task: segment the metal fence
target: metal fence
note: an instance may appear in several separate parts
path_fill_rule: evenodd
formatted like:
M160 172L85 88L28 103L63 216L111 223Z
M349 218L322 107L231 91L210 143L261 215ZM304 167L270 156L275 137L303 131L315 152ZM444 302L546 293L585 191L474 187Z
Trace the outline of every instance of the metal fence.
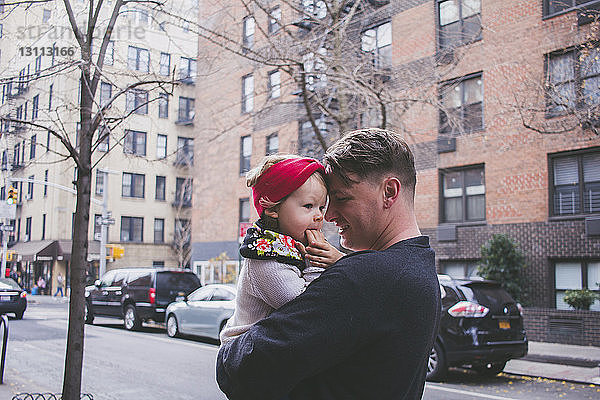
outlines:
M18 393L13 396L12 400L62 400L62 394L46 393ZM93 395L89 394L82 393L79 400L93 400Z

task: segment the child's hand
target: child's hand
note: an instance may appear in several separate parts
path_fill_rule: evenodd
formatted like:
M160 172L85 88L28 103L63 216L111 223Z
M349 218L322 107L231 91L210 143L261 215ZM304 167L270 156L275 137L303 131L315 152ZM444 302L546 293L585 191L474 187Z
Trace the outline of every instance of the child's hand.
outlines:
M326 268L339 260L339 259L345 255L332 245L328 243L323 233L317 230L306 230L306 236L308 244L305 249L307 258L312 266Z

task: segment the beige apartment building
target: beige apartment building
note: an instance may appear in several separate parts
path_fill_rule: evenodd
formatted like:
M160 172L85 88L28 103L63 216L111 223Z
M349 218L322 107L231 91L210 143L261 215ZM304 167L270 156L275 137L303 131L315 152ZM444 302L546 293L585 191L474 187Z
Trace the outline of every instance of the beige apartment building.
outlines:
M106 53L102 75L95 100L95 109L114 99L105 119L126 117L121 123L110 125L110 135L96 146L92 159L94 166L92 179L89 235L88 270L90 282L98 276L103 195L109 212L107 243L124 247L124 256L119 259L111 258L109 249L106 268L145 266L184 267L188 262L192 181L190 168L193 164L195 79L198 37L176 18L168 15L189 15L197 12L195 2L173 1L166 13L147 8L142 4L127 5L121 10ZM49 129L57 130L76 150L79 113L80 73L76 64L81 52L72 31L62 1L27 6L0 6L0 74L2 90L0 114L3 118L0 141L1 172L0 177L0 197L3 202L11 185L18 190L15 219L3 221L15 228L8 238L12 260L7 264L19 277L26 288L32 288L40 276L48 283L46 292L55 291L58 273L69 281L69 268L76 197L74 193L77 170L64 145ZM114 2L108 2L99 16L96 37L104 34ZM77 22L83 23L88 13L89 2L71 1ZM131 84L142 81L167 81L175 79L175 85L146 84L118 95ZM101 42L94 39L92 51L94 61Z

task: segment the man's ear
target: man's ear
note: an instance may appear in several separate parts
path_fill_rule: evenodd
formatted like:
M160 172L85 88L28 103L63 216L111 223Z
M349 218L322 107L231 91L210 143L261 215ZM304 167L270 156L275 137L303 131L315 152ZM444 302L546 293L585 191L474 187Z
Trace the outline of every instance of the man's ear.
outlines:
M393 177L388 177L383 181L384 208L390 208L393 203L397 200L400 195L401 188L402 186L400 182L397 178Z
M278 217L278 213L275 206L271 208L267 209L264 210L264 214L272 218L277 219Z

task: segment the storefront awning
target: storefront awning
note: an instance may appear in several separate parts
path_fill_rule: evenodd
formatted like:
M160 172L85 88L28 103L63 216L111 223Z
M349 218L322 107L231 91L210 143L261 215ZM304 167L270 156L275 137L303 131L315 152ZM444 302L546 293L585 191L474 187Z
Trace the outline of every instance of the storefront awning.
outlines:
M9 250L13 250L21 261L31 261L52 260L56 258L57 252L57 242L53 240L43 240L39 241L18 242Z
M72 240L58 240L59 253L65 261L69 261L71 257L72 245ZM96 241L88 241L88 261L95 259L99 259L100 249L100 242Z

